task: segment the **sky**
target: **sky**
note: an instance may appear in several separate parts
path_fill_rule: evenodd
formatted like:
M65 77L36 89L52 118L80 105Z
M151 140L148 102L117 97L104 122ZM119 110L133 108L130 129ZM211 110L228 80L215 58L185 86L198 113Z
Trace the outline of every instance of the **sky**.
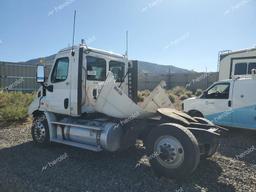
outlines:
M218 52L222 50L237 50L256 46L256 0L145 0L31 0L0 0L0 61L8 61L17 62L50 55L56 53L61 49L66 47L72 43L72 27L74 10L77 10L75 44L80 43L81 39L85 39L88 46L124 54L125 52L125 34L128 29L129 33L129 49L128 53L129 59L141 60L166 65L173 65L182 68L198 71L217 71Z

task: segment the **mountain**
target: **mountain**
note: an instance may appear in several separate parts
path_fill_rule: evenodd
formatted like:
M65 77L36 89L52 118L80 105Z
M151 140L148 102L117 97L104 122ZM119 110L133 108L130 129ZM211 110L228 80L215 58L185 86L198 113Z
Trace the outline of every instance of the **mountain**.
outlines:
M138 61L138 68L139 74L150 74L159 75L171 73L189 73L193 72L186 69L181 68L173 66L174 65L163 65L147 62L142 61Z
M193 71L189 71L189 70L173 66L174 65L162 65L149 62L142 61L138 61L138 70L139 74L144 74L161 75L171 73L193 73ZM55 54L45 57L37 58L29 60L24 62L19 62L15 64L30 65L36 65L40 63L41 62L47 65L52 65L54 61L54 59L56 55Z
M35 65L39 64L42 59L42 62L47 64L52 65L53 61L54 63L54 59L56 55L57 54L55 54L45 57L33 59L26 61L25 64L31 65Z

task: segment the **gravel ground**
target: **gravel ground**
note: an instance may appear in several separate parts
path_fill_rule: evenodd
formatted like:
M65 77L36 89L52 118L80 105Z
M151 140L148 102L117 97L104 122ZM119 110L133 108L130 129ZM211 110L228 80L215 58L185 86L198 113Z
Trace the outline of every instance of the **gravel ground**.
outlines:
M194 174L187 180L179 183L169 179L158 177L152 172L145 156L145 150L138 145L128 151L116 153L101 152L97 153L79 149L67 146L54 144L49 148L40 148L32 143L30 132L30 124L26 123L13 126L4 127L0 128L0 192L11 191L38 191L81 191L85 192L98 191L123 191L154 191L182 192L207 191L211 192L220 191L226 192L233 191L237 191L256 192L256 132L231 131L228 138L221 140L221 146L217 154L207 160L203 160ZM138 162L144 162L139 166L135 167Z

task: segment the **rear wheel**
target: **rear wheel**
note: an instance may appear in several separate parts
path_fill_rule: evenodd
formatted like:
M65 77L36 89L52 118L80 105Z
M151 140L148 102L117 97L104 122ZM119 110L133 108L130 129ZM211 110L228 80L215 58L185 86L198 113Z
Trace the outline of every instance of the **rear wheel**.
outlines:
M50 142L49 132L48 123L46 117L43 115L41 115L36 117L35 116L31 130L32 137L35 144L37 144L41 146L47 146Z
M192 133L187 129L181 125L173 124L166 123L159 126L151 131L147 139L147 149L149 160L154 171L159 175L175 179L181 179L186 177L193 173L197 166L200 160L200 154L198 144L196 139Z

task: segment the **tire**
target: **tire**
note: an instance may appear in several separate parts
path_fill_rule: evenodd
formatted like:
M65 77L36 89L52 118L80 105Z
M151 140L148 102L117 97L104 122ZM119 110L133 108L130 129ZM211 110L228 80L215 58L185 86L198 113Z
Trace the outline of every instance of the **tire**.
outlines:
M47 120L45 116L44 115L40 115L35 117L34 118L31 130L32 138L33 138L33 142L38 145L44 147L44 146L48 146L50 143L49 129Z
M203 114L201 112L194 110L192 110L187 113L192 117L203 117Z
M201 159L205 159L210 157L214 155L218 149L219 147L219 143L217 140L215 141L211 144L210 143L207 147L207 152L205 154L201 155ZM203 124L214 125L212 122L207 119L199 117L195 117L195 118L198 122Z
M160 125L152 130L148 136L146 146L149 159L152 168L156 174L166 177L174 179L183 179L187 177L192 174L197 167L199 163L200 159L200 152L199 148L198 143L195 137L189 130L182 126L176 124L166 123Z

